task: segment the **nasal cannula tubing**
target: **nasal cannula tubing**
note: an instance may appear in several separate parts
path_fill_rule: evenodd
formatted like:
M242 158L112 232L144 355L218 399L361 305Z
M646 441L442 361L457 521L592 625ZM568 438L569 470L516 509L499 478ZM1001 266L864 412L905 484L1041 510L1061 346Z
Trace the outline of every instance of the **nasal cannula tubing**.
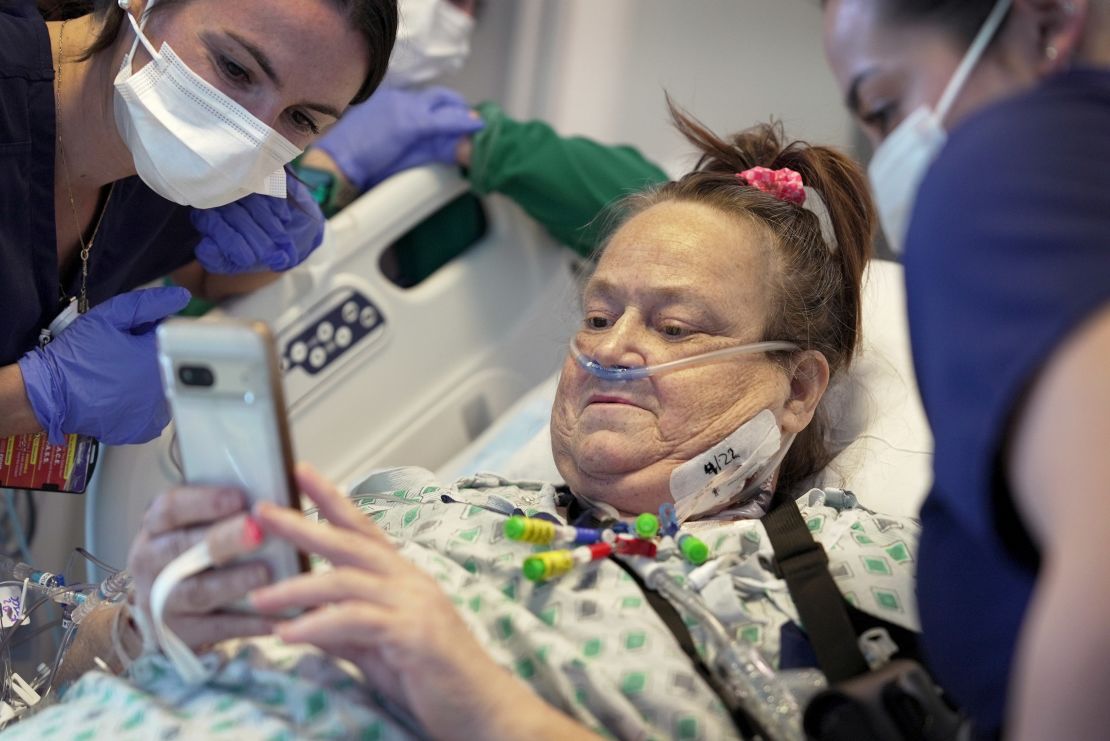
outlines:
M793 352L802 349L795 344L783 341L766 341L723 348L676 360L648 366L606 366L587 356L579 350L576 340L572 339L570 345L571 353L582 368L591 374L604 380L619 381L639 380L658 374L719 361L728 358L741 355L775 352Z

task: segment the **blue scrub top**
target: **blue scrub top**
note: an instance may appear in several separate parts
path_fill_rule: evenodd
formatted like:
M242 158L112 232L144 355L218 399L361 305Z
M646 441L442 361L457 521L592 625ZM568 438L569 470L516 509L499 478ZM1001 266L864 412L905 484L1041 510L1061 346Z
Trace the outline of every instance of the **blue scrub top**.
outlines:
M55 227L54 183L55 175L55 112L54 75L48 31L34 0L10 0L0 4L0 365L10 364L35 345L39 332L59 311L60 290ZM194 259L193 250L199 238L188 219L188 209L168 201L153 193L136 176L117 182L89 257L87 290L91 305L164 276ZM68 296L77 296L79 275L63 288Z
M1080 69L1051 78L1031 92L989 108L957 128L922 185L910 229L905 260L909 317L916 373L936 442L934 486L923 507L918 590L926 654L939 681L974 717L985 737L1001 731L1014 648L1039 570L1038 553L1014 507L1013 494L1005 473L1003 454L1011 419L1053 351L1086 319L1110 303L1110 72Z

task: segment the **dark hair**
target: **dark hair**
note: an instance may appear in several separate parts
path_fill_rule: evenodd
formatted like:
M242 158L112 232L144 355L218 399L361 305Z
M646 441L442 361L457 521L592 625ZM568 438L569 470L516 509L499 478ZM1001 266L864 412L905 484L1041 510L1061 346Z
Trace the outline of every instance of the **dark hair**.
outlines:
M773 252L772 301L777 302L761 339L792 341L803 349L819 351L827 358L832 375L847 367L860 343L862 275L871 253L876 218L864 173L854 160L834 149L797 142L786 143L781 124L761 124L724 140L667 100L676 129L702 153L694 169L681 178L627 198L618 207L621 222L661 202L682 201L709 205L728 215L754 223L765 232L767 249ZM757 166L775 169L787 167L799 173L805 185L821 195L837 244L827 244L818 215L810 208L781 200L741 181L736 174ZM825 439L826 422L820 405L810 425L798 435L780 469L779 486L789 490L822 469L833 458Z
M886 21L893 24L921 24L930 25L951 34L960 41L970 44L996 4L996 0L880 0L883 17Z
M369 73L351 103L358 103L367 99L379 85L384 77L397 33L398 21L397 0L331 0L347 13L351 25L362 33L367 40L370 57ZM115 42L125 20L123 11L116 0L37 0L40 13L48 20L68 19L94 13L103 19L100 32L80 58L87 59L111 47ZM151 12L156 13L186 0L159 0Z

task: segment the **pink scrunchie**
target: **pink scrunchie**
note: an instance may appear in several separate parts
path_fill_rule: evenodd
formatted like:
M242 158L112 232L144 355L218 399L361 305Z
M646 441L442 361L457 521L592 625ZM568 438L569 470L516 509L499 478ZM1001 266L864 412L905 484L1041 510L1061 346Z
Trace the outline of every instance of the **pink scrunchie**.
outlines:
M781 200L801 206L807 200L801 175L788 167L775 170L758 166L736 174L736 177L750 185Z

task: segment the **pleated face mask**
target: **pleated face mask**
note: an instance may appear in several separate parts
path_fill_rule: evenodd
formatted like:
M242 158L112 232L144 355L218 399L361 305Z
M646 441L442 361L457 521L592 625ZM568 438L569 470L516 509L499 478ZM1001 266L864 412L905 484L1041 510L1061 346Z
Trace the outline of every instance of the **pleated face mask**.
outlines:
M129 0L118 0L137 36L115 79L114 108L117 128L132 155L138 175L146 185L161 196L176 203L202 209L218 207L255 193L281 198L286 197L285 165L300 154L301 150L190 69L165 42L157 52L141 30L153 1L149 3L140 24L128 10ZM140 41L150 54L153 60L137 73L132 72L133 57Z

